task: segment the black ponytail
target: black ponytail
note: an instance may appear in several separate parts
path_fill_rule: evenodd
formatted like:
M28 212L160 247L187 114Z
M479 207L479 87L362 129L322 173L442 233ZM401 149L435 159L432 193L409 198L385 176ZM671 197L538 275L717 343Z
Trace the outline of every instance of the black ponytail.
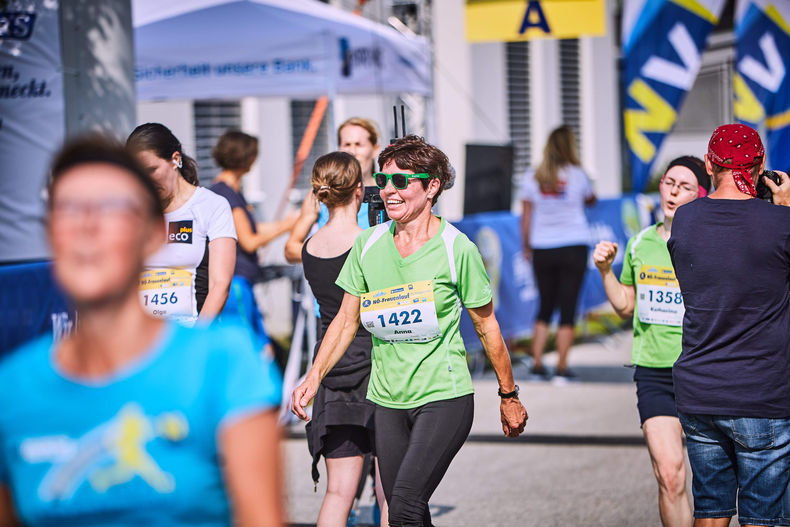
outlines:
M195 186L199 184L196 160L184 154L181 143L167 127L159 123L146 123L135 128L126 141L127 148L134 152L149 150L154 152L159 158L170 161L174 152L179 152L182 162L179 170L183 178L189 183Z

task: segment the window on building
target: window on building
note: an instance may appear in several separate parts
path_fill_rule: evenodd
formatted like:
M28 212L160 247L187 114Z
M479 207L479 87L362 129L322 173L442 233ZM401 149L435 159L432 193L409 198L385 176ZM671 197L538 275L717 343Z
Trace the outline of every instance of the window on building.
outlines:
M331 143L329 133L328 114L331 109L328 109L322 120L313 145L300 173L299 178L295 186L298 189L306 189L310 187L310 179L312 168L317 158L330 151ZM293 149L292 154L292 159L296 159L296 154L300 145L315 104L316 100L291 100L291 128Z
M506 47L507 85L508 108L510 136L514 148L513 163L513 173L515 178L520 178L530 163L530 129L529 86L529 50L527 41L521 42L507 42Z
M577 139L577 148L580 152L581 136L581 115L579 45L578 39L564 39L559 41L559 68L561 92L561 112L563 124L570 126L573 130Z
M730 60L702 67L699 72L692 88L687 94L680 111L673 133L688 134L708 134L722 123L733 122L732 107L733 94L731 80L733 76L733 64Z
M215 165L211 152L220 136L228 129L241 129L241 105L239 100L235 101L194 101L193 108L195 139L195 156L198 166L198 172L201 185L208 186L219 173L220 169Z

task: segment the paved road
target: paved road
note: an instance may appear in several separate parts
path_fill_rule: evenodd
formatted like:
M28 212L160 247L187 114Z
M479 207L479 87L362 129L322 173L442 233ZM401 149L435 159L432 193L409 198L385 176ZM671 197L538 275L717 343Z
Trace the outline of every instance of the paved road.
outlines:
M580 376L580 382L559 386L549 382L526 382L527 367L517 362L514 368L530 418L525 433L517 440L503 439L498 414L497 385L492 375L475 381L475 418L470 438L459 453L431 500L433 522L437 527L494 526L660 526L657 505L657 489L639 426L631 369L622 366L629 362L631 339L628 333L620 333L598 342L578 345L571 351L571 364ZM304 438L285 440L289 521L295 526L314 525L324 490L322 484L314 494L309 468L310 462ZM369 522L372 499L367 493L360 506L362 524ZM303 426L292 427L292 434L303 432ZM551 367L554 354L549 354L546 361Z

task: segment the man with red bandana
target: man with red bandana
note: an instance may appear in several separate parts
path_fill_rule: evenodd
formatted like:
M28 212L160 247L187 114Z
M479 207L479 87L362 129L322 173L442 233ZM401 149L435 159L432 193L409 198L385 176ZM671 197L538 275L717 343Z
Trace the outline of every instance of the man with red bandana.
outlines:
M673 368L676 407L686 436L693 481L695 527L723 527L729 525L730 517L737 514L742 525L787 525L790 520L781 503L790 479L790 300L790 210L755 198L757 183L765 163L764 148L757 132L745 125L735 124L719 126L711 136L705 161L715 187L714 193L681 206L676 212L668 245L685 307L681 354ZM787 174L783 174L781 188L765 178L765 182L779 197L788 185Z

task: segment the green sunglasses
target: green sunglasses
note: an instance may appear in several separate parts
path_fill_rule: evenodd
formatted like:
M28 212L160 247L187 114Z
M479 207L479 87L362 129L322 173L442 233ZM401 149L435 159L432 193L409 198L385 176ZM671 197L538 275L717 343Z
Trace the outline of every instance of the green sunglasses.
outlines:
M406 188L411 178L427 179L432 177L434 177L427 173L419 173L413 174L399 173L389 174L381 172L374 173L374 177L376 186L381 189L385 188L389 179L395 189L401 190Z

